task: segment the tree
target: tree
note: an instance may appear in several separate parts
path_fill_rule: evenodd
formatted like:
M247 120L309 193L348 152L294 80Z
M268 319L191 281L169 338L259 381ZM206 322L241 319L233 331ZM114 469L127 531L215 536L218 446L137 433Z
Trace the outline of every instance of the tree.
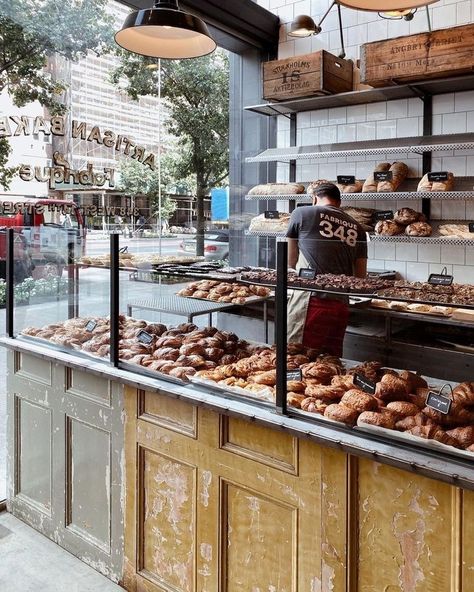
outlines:
M168 131L180 140L180 148L175 166L176 173L183 178L194 175L196 180L197 214L197 253L202 255L204 251L204 198L209 195L210 189L224 182L228 176L228 129L229 125L228 104L229 85L228 58L222 51L215 54L192 60L169 61L164 59L161 63L161 95L166 101L168 116L166 123ZM150 67L155 65L150 59L121 51L121 64L112 74L113 83L120 84L131 98L137 99L141 96L158 94L159 71Z
M117 189L131 196L143 195L150 199L153 215L159 215L159 177L157 169L154 171L135 160L123 160L119 166L120 180ZM161 169L161 191L162 195L161 204L161 219L168 221L176 208L176 203L164 195L171 180L169 170L164 159Z
M20 107L37 100L53 114L63 114L67 109L61 99L67 86L62 82L55 80L48 68L48 58L56 53L70 60L75 60L87 54L88 50L103 52L112 47L113 20L104 12L108 0L0 0L0 92L7 91L16 106ZM5 166L9 151L8 141L2 141L0 145L0 183L6 189L12 174Z

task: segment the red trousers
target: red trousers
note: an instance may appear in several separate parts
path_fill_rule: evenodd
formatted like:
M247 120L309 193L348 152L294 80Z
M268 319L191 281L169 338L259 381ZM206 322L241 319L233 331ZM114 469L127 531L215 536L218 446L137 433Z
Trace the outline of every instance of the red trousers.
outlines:
M319 350L323 353L327 353L331 355L342 357L344 337L349 317L349 308L347 304L338 300L326 299L311 297L309 302L303 336L303 345Z

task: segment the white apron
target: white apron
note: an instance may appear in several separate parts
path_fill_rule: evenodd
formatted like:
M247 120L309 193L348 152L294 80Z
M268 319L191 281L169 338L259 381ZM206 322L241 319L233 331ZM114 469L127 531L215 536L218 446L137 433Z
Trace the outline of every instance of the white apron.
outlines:
M312 292L300 290L289 290L288 292L290 295L288 302L287 338L287 342L298 343L302 343L309 301ZM303 254L300 251L296 269L298 271L302 268L309 268L310 266Z

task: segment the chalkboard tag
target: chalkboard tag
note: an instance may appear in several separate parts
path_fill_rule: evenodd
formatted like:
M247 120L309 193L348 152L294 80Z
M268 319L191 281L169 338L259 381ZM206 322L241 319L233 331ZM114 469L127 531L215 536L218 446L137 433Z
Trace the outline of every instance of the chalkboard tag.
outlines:
M432 172L428 173L428 179L430 182L434 182L447 181L448 179L448 172Z
M93 332L97 325L97 322L93 320L90 320L86 325L85 329L89 332Z
M451 398L436 392L429 391L425 402L427 406L446 415L449 414L452 402Z
M468 225L469 228L469 232L474 233L474 222L470 222Z
M393 219L394 215L393 211L389 210L381 210L374 213L374 219L378 221L385 220Z
M302 373L301 368L299 368L295 370L287 370L287 381L301 381L302 379Z
M303 268L299 270L299 276L303 279L307 279L311 280L315 279L316 275L316 271L309 268Z
M137 336L137 340L141 343L148 345L152 343L153 339L153 335L150 334L143 330L140 330Z
M368 379L364 376L356 373L354 376L353 381L354 385L357 386L367 393L373 395L375 394L376 390L376 383Z
M373 176L375 181L391 181L393 178L393 171L374 171Z
M452 275L442 274L434 274L434 273L429 275L428 282L429 284L434 285L449 286L453 283L453 279L454 279Z
M264 217L267 219L279 219L280 216L278 211L269 210L264 212Z
M351 185L355 184L355 176L353 175L338 175L337 178L337 183L341 185Z

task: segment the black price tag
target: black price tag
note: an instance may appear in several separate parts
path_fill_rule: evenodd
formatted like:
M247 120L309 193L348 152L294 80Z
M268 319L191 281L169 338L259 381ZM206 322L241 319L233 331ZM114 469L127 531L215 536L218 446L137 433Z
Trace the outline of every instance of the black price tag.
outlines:
M391 171L374 171L373 176L375 181L391 181L393 178L393 172Z
M378 221L385 220L393 219L394 217L394 212L390 210L381 210L374 213L374 219Z
M270 210L264 212L264 217L267 219L279 219L280 216L278 211L274 211Z
M435 273L431 274L430 275L428 279L428 283L434 285L449 286L453 283L453 279L454 279L452 275L440 274L433 274Z
M307 279L311 280L315 279L316 275L316 271L309 268L301 268L299 271L299 277L303 279Z
M86 325L85 329L89 332L93 332L97 325L97 322L93 320L90 320Z
M439 393L434 392L430 391L427 396L426 401L425 400L427 406L446 415L449 414L452 402L451 398L445 396Z
M428 180L431 182L437 182L444 181L448 180L448 172L432 172L428 173Z
M355 184L355 176L353 175L338 175L337 178L337 183L341 185L351 185Z
M300 368L299 368L295 370L287 370L287 381L301 381L302 379L302 372Z
M364 391L369 394L374 395L376 391L376 383L368 379L364 376L356 373L353 379L353 383Z
M469 228L469 232L474 233L474 222L470 222L468 225Z
M153 339L153 335L150 334L143 330L140 330L137 336L137 340L141 343L148 345L152 343Z

